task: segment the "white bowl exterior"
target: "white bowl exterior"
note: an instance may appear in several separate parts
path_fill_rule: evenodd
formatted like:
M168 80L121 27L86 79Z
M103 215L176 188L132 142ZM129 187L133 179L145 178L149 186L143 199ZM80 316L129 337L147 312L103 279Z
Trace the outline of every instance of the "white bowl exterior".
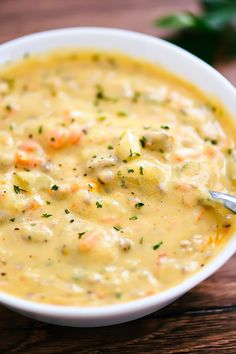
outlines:
M84 28L63 29L37 33L11 41L0 46L0 64L17 60L23 57L25 53L33 54L61 48L74 48L102 50L121 52L136 58L146 60L162 67L182 77L197 86L207 94L218 97L234 117L236 117L236 90L224 77L207 64L189 53L163 40L142 34L123 30L103 28ZM236 235L233 236L221 253L199 272L182 283L164 292L142 299L116 305L109 305L96 308L92 307L56 306L27 301L5 293L0 293L0 302L20 313L36 319L51 323L70 326L81 326L86 327L110 325L129 321L141 317L166 306L208 277L223 265L236 251Z

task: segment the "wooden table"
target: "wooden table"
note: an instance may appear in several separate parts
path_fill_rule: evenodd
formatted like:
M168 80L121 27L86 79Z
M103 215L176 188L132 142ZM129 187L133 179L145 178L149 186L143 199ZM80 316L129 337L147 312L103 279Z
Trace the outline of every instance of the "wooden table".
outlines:
M236 353L236 257L233 257L220 271L176 302L159 312L142 319L127 324L97 329L82 329L59 327L37 322L16 314L0 306L0 354L21 353L37 354L46 353L127 353L131 352L164 354L169 353ZM0 0L0 43L28 33L55 28L77 26L108 26L131 29L160 36L164 33L155 29L152 24L154 18L166 12L185 9L198 11L197 2L190 0L186 1L172 0L38 0ZM219 63L218 68L232 83L236 84L236 62L229 63Z

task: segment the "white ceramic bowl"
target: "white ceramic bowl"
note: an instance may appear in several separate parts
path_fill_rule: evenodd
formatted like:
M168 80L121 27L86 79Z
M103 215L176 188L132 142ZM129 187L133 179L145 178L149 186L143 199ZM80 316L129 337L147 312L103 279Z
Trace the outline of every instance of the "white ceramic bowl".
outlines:
M163 40L142 34L123 30L99 28L72 28L49 31L26 36L16 40L11 41L0 46L0 64L19 59L26 53L34 53L43 52L57 48L73 47L106 50L111 51L119 51L134 57L144 59L155 64L160 65L190 81L208 94L218 96L236 119L236 90L227 80L211 67L187 52ZM236 251L236 236L235 234L220 254L198 273L180 284L162 293L127 303L97 307L84 307L49 305L24 300L4 293L0 293L0 302L11 309L30 317L47 322L61 325L90 327L116 324L136 319L162 308L175 300L218 270Z

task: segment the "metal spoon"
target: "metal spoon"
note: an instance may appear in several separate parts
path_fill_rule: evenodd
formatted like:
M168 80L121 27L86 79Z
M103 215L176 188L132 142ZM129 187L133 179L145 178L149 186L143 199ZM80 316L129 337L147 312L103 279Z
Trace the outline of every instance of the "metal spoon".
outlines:
M214 200L222 202L225 207L231 211L236 214L236 196L233 196L225 193L214 191L209 191L210 194Z

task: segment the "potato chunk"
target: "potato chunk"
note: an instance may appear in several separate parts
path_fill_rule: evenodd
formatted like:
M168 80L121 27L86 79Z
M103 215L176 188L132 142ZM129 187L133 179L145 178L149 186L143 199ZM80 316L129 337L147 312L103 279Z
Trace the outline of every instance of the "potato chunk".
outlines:
M155 131L152 131L148 132L144 135L145 147L146 148L154 151L167 152L171 151L171 150L173 146L173 137L168 134L164 132Z
M140 156L140 146L138 138L134 135L130 129L128 129L122 136L120 140L115 149L115 152L117 156L120 160L124 160L126 161L131 160L139 156Z

